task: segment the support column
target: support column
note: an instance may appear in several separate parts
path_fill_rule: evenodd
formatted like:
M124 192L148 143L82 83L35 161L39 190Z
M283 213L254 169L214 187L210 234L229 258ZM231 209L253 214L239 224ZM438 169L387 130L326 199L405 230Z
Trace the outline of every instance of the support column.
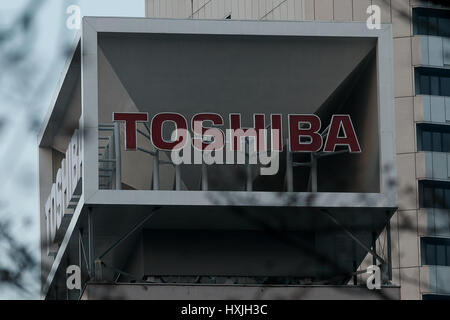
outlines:
M388 279L391 283L392 279L392 253L391 235L390 220L390 216L389 212L387 212L388 216L388 219L386 227L386 232L387 240L386 238L387 244L387 265Z
M159 150L155 148L155 155L153 158L153 190L159 190Z
M115 189L120 190L122 185L121 178L121 154L120 133L120 127L118 122L114 123L114 148L116 169L115 182Z
M289 139L287 139L286 142L286 178L287 188L287 192L293 192L293 167L292 154L289 149Z
M95 267L94 264L94 242L93 227L93 223L92 208L89 208L88 211L88 252L89 274L91 279L94 278Z
M372 251L376 253L376 239L377 241L376 237L376 233L374 232L372 232ZM372 254L372 263L373 265L377 265L377 259L376 255Z

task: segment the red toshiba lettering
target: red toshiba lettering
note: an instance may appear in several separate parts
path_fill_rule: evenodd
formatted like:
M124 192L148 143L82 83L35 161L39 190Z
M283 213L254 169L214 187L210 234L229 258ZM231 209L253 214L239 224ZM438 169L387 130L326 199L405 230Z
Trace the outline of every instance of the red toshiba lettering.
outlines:
M241 114L230 114L230 127L233 131L232 142L232 150L235 151L240 150L241 137L252 137L256 139L256 146L258 151L260 145L259 141L259 134L258 136L259 131L264 129L264 114L254 114L254 128L250 128L244 129L241 128Z
M321 126L321 122L319 117L315 115L289 115L288 121L289 119L290 141L290 152L316 152L320 150L323 142L322 137L319 132ZM301 142L301 137L305 137L309 138L309 142ZM309 125L307 128L299 128L302 123Z
M241 129L241 114L230 114L230 127L233 131L232 140L232 150L235 151L240 150L240 139L243 137L252 137L256 138L256 145L257 151L262 151L266 149L266 142L264 138L265 122L265 114L254 114L254 128ZM274 145L273 149L278 151L282 150L282 135L281 114L271 114L271 130L278 130L278 137L277 141L273 141Z
M136 150L137 146L136 123L139 122L148 122L148 113L131 113L113 112L113 120L114 122L118 121L125 122L125 150Z
M169 121L175 123L177 129L182 129L187 130L187 123L185 118L181 115L177 113L159 113L154 116L152 120L151 127L152 139L153 145L157 148L161 150L166 150L170 151L176 147L183 147L184 145L180 146L179 144L184 141L182 136L177 136L177 139L174 141L168 141L164 140L162 131L164 122ZM183 142L186 143L186 141Z
M350 152L355 153L361 152L361 150L351 119L349 115L333 115L332 118L328 135L325 144L324 152L334 152L337 145L348 146L350 150ZM344 133L344 137L338 137L342 125Z

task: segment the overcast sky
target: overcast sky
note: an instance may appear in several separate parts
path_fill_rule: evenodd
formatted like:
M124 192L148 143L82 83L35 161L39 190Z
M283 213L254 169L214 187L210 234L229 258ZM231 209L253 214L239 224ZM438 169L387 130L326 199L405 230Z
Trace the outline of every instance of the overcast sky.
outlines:
M19 44L13 42L0 46L0 131L0 168L2 182L0 186L0 218L11 218L13 235L30 246L38 256L39 246L37 152L37 136L35 128L40 125L50 105L65 62L64 50L75 40L76 31L66 28L66 21L69 16L66 11L70 5L79 5L82 16L126 16L141 17L145 15L144 0L46 0L41 8L34 12L36 19L32 29L29 45L24 48L26 56L19 64L5 63L6 52ZM22 12L28 3L37 0L0 0L0 31L9 27ZM4 289L0 284L0 299L21 298L20 293ZM0 258L2 248L0 243Z

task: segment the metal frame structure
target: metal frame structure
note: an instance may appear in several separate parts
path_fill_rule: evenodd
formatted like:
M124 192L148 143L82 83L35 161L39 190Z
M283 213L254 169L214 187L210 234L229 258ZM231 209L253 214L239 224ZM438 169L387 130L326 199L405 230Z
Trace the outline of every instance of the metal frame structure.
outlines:
M84 17L83 22L82 53L82 85L84 89L82 100L82 121L85 132L92 138L85 143L83 176L91 178L82 180L84 197L94 204L109 203L113 199L119 203L130 204L155 205L173 204L174 199L179 199L181 204L190 205L210 205L209 195L205 193L207 189L206 174L203 175L202 191L190 191L188 198L183 190L176 195L168 191L157 191L158 179L154 178L154 190L144 190L136 191L131 198L129 194L114 190L98 190L98 108L97 33L153 33L186 34L259 35L351 37L377 38L378 42L378 72L380 153L380 193L367 194L355 193L335 193L317 192L314 202L307 206L320 207L374 207L393 208L397 206L397 191L389 182L396 179L395 162L395 142L393 95L393 81L392 32L390 24L383 24L380 30L368 30L364 23L322 23L300 22L238 21L155 19L123 18L102 18ZM254 205L258 203L266 205L265 199L269 199L271 204L285 205L285 201L278 193L264 192L253 192L251 197L238 192L237 202ZM295 206L302 206L310 193L296 192L293 197L298 201L290 201ZM234 196L234 192L230 191L230 196ZM251 201L256 197L258 201Z
M310 207L318 208L349 235L355 242L373 255L373 259L387 265L388 280L392 279L389 225L385 226L388 232L388 253L387 262L377 254L375 245L370 248L363 244L354 233L344 227L329 212L334 208L376 208L387 211L389 216L397 208L397 189L389 182L396 179L395 160L395 144L393 90L393 71L392 32L390 24L382 24L380 30L368 30L365 23L270 22L266 21L238 21L112 18L84 17L81 44L82 119L80 123L84 136L82 155L83 165L82 193L43 289L43 297L45 297L54 280L63 256L72 238L76 235L79 249L78 253L80 265L83 257L90 277L100 279L102 266L113 268L104 264L102 258L114 249L154 215L156 209L165 205L227 206L231 204L228 199L233 199L233 206ZM139 149L153 157L154 171L152 182L152 190L122 190L121 178L120 133L118 124L106 125L98 123L98 33L143 33L241 35L261 35L377 38L379 130L380 150L380 193L339 193L317 192L317 158L323 154L311 154L311 163L294 163L289 152L287 158L288 169L286 174L287 192L281 195L277 192L253 192L252 179L247 179L247 191L208 191L208 184L206 166L202 167L201 191L182 191L179 165L175 167L176 171L174 186L174 190L159 190L159 165L173 163L160 161L158 151ZM103 205L147 205L154 208L151 213L115 242L103 254L95 255L93 245L93 237L95 230L92 219L93 212L90 206ZM311 192L293 192L293 179L292 170L294 166L311 166L310 187L315 196L313 202L310 201ZM87 259L80 226L83 210L87 207L87 230L88 248ZM100 184L100 173L110 180L108 184ZM113 133L109 137L99 136L99 130ZM251 167L247 165L247 177L251 177ZM138 131L142 136L149 137L145 132ZM101 145L101 141L107 141L107 145ZM122 273L117 269L118 276Z

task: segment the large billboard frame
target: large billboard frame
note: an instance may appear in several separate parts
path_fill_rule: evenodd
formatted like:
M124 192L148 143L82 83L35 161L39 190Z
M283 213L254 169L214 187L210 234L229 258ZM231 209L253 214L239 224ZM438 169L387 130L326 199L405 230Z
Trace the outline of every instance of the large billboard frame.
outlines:
M265 21L239 21L158 19L85 17L83 20L81 46L82 84L82 117L81 121L85 135L90 137L90 141L84 143L83 154L84 165L83 170L83 197L86 204L181 205L230 205L229 199L233 199L233 205L272 206L318 207L323 208L343 207L356 208L368 207L397 208L397 196L395 160L395 133L394 126L395 120L393 86L393 61L392 28L391 24L382 24L380 29L368 30L366 23L348 23ZM153 190L99 190L98 161L98 32L107 33L132 33L185 34L283 36L350 37L377 38L377 46L379 126L380 152L380 193L338 193L318 192L314 193L314 201L311 201L311 192L257 192L235 191L175 191Z

